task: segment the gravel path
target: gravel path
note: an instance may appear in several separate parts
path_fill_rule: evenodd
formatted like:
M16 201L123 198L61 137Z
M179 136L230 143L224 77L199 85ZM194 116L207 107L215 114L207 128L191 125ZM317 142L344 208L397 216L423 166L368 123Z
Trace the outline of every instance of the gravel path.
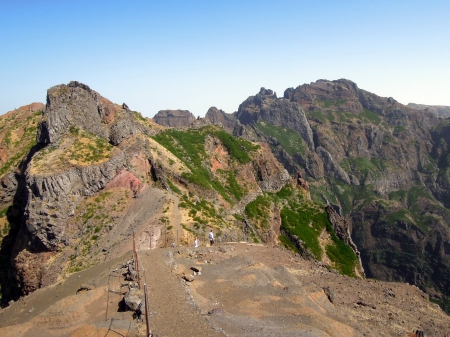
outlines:
M191 300L190 296L179 276L174 273L175 266L169 255L168 249L143 252L139 252L139 257L146 270L146 278L148 286L150 308L149 311L151 316L150 321L151 329L155 336L162 337L181 337L194 336L196 337L225 336L222 332L216 331L198 311Z

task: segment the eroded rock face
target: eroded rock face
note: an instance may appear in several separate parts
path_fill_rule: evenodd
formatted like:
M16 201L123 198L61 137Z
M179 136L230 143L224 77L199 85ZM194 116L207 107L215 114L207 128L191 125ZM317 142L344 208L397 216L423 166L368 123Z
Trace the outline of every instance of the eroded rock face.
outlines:
M323 163L324 170L324 174L343 181L344 182L351 185L351 181L348 175L333 159L333 158L329 152L322 147L318 146L316 150L317 153L321 159Z
M47 102L42 121L40 125L37 137L37 142L44 144L52 143L56 141L72 126L79 126L88 131L107 139L108 134L107 130L102 124L104 114L100 99L98 94L87 86L78 82L71 82L67 85L60 85L50 88L47 93Z
M17 189L18 181L17 183L17 178L15 174L11 172L2 177L0 181L1 186L0 193L0 205L4 205L11 202L12 201Z
M334 231L338 238L347 244L353 251L357 257L359 261L360 272L364 277L364 272L363 265L361 259L361 255L356 245L353 241L351 237L350 229L346 219L342 218L334 209L331 205L326 205L325 209L328 215L328 218L332 225Z
M193 114L187 110L160 110L152 119L157 123L163 126L174 127L187 127L196 120Z
M311 128L304 112L299 104L283 98L277 98L275 93L272 90L261 88L260 92L255 96L251 96L240 105L236 117L243 125L254 124L260 119L275 125L284 126L297 131L305 141L308 147L312 149L314 145L313 140L313 136Z
M278 191L290 180L290 176L286 169L278 162L271 152L269 147L267 143L262 143L261 146L263 150L263 155L256 159L257 165L257 173L260 180L260 185L263 191L270 192L274 192Z
M232 115L226 113L222 110L220 110L215 107L210 107L205 116L205 118L209 120L212 124L222 124L225 129L226 130L231 133L233 130L235 122L235 117Z
M50 88L47 92L47 103L44 111L43 118L38 127L37 139L37 143L44 144L55 143L71 128L80 128L100 137L107 139L113 144L117 145L126 138L132 135L140 132L140 128L135 122L131 111L122 107L122 109L116 106L93 90L86 85L72 80L67 86L63 84Z
M28 233L30 237L31 248L38 251L43 250L55 250L60 245L65 243L64 233L67 220L72 215L79 200L85 196L92 195L106 186L123 168L127 166L127 157L125 153L120 153L109 161L100 165L75 168L53 175L43 176L27 176L26 181L28 196L25 211L25 220Z

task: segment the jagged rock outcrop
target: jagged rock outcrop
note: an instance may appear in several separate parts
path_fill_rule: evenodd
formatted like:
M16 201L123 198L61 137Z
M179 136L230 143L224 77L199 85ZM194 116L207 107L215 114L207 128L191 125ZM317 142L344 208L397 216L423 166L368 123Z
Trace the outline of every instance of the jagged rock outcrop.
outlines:
M306 142L308 147L312 149L314 147L313 136L311 128L304 112L301 108L299 104L291 102L289 100L282 98L279 99L272 90L261 88L260 92L255 96L251 96L240 105L236 117L243 125L253 124L257 123L259 119L280 126L284 126L297 131Z
M124 109L125 113L125 116L116 122L110 127L109 140L111 144L115 145L119 145L123 140L132 135L139 133L139 129L128 111Z
M223 110L220 110L215 107L210 107L212 108L209 108L205 116L205 118L209 120L212 124L218 124L223 125L223 126L228 132L232 133L235 123L235 118L233 115L225 113Z
M87 86L76 81L72 81L67 85L60 85L50 88L47 93L47 103L39 129L37 137L37 142L43 144L54 143L72 126L78 126L94 134L107 138L108 134L107 130L102 123L104 116L102 105L98 94Z
M256 158L255 167L258 177L260 181L260 185L262 190L268 192L276 192L290 180L290 176L286 169L285 169L277 162L275 158L270 151L268 144L264 143L261 146L263 151L263 155L258 158Z
M68 245L83 234L83 229L76 230L70 226L70 220L80 202L109 186L118 184L136 194L143 184L131 171L137 166L133 162L140 156L140 147L132 143L148 144L145 138L129 143L129 139L142 133L148 135L156 133L151 128L151 123L137 122L132 111L125 105L121 106L115 105L82 83L72 82L67 85L59 85L48 89L46 106L35 135L38 145L33 147L21 164L20 171L3 177L4 200L9 199L13 188L17 186L14 198L14 214L21 213L17 216L17 234L11 239L14 246L8 253L11 257L15 282L20 284L20 293L25 294L43 286L52 284L67 267L63 255L51 262ZM144 177L151 172L143 172ZM2 279L2 288L6 285ZM33 118L39 117L34 113Z
M160 110L152 119L158 124L169 127L187 127L196 120L195 116L187 110Z
M124 108L118 111L114 111L111 103L103 98L96 92L80 82L73 81L66 85L62 84L49 89L47 93L47 102L42 119L39 125L36 140L38 144L44 144L55 143L72 127L78 127L98 136L109 140L112 144L117 145L124 139L139 132L139 128L136 124L130 110Z
M4 205L11 202L13 199L16 192L18 183L17 180L16 174L11 172L2 177L0 180L1 187L0 192L0 205Z
M292 183L293 187L297 186L301 187L309 196L309 183L303 178L303 174L299 171L297 171L297 172L292 180Z

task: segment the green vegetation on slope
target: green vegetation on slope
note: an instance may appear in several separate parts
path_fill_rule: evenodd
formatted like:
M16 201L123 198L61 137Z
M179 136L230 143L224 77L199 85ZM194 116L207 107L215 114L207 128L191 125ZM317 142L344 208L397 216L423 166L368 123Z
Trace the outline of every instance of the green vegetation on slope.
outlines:
M279 239L282 245L294 251L298 251L298 247L295 246L295 242L291 242L289 237L295 236L303 242L303 247L312 253L316 259L321 260L325 253L333 263L333 267L342 273L351 276L355 276L355 269L358 262L355 254L347 245L336 236L323 205L309 200L303 190L286 185L277 193L265 193L259 196L252 202L247 205L245 209L245 215L249 221L260 234L267 230L273 215L272 213L275 208L280 209L281 221L281 229L290 235L280 235ZM319 241L319 237L324 230L328 232L331 238L331 242L326 247L322 247Z
M219 169L216 177L205 167L204 163L209 161L205 148L206 137L210 135L220 140L223 145L228 151L231 160L241 164L247 164L251 159L248 153L258 149L260 147L242 139L233 137L217 127L211 127L207 126L197 130L189 129L191 130L181 131L172 129L162 132L152 138L154 139L182 161L191 171L182 173L182 177L186 179L192 183L207 189L214 189L228 202L233 203L233 196L236 200L240 200L246 191L236 182L236 173L233 169L227 172ZM217 178L223 177L222 182Z
M270 210L272 203L271 196L268 194L258 196L254 201L253 201L246 205L245 209L245 213L247 217L251 220L253 224L255 224L256 228L269 228L269 216Z
M318 260L322 259L323 254L325 253L328 257L333 263L335 269L346 275L355 276L355 269L357 262L356 256L350 247L337 237L328 218L328 216L322 205L307 199L304 195L292 190L291 186L285 186L278 194L279 197L288 198L288 207L283 207L281 211L282 224L282 228L303 241L304 245ZM332 243L327 245L325 252L323 252L319 242L319 237L325 229L330 235L332 239Z
M189 215L193 220L197 222L196 228L198 231L200 224L204 232L206 225L215 227L220 228L224 226L225 222L220 212L218 212L213 204L202 198L199 202L194 201L193 198L183 195L180 200L179 207L190 210Z
M42 115L42 111L37 111L26 118L22 119L16 114L12 114L8 116L4 116L0 121L0 134L7 130L4 137L3 142L6 147L6 152L8 155L5 162L0 162L0 176L12 170L19 165L23 157L27 155L32 147L36 144L36 135L37 125Z
M303 143L303 139L297 131L287 128L280 126L274 125L270 123L266 122L258 121L257 126L258 130L262 133L269 136L276 138L278 142L282 145L284 149L288 154L292 156L296 153L301 153L303 156L305 153L305 147Z
M382 119L380 115L376 113L364 108L360 115L369 122L374 123L372 124L378 125L381 123Z

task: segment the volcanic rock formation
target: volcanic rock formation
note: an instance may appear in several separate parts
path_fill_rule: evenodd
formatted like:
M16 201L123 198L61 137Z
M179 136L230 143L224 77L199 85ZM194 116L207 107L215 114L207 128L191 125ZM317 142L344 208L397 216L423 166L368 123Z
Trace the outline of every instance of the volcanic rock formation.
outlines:
M163 126L172 127L186 127L195 121L195 117L192 113L187 110L160 110L152 119L157 123Z

